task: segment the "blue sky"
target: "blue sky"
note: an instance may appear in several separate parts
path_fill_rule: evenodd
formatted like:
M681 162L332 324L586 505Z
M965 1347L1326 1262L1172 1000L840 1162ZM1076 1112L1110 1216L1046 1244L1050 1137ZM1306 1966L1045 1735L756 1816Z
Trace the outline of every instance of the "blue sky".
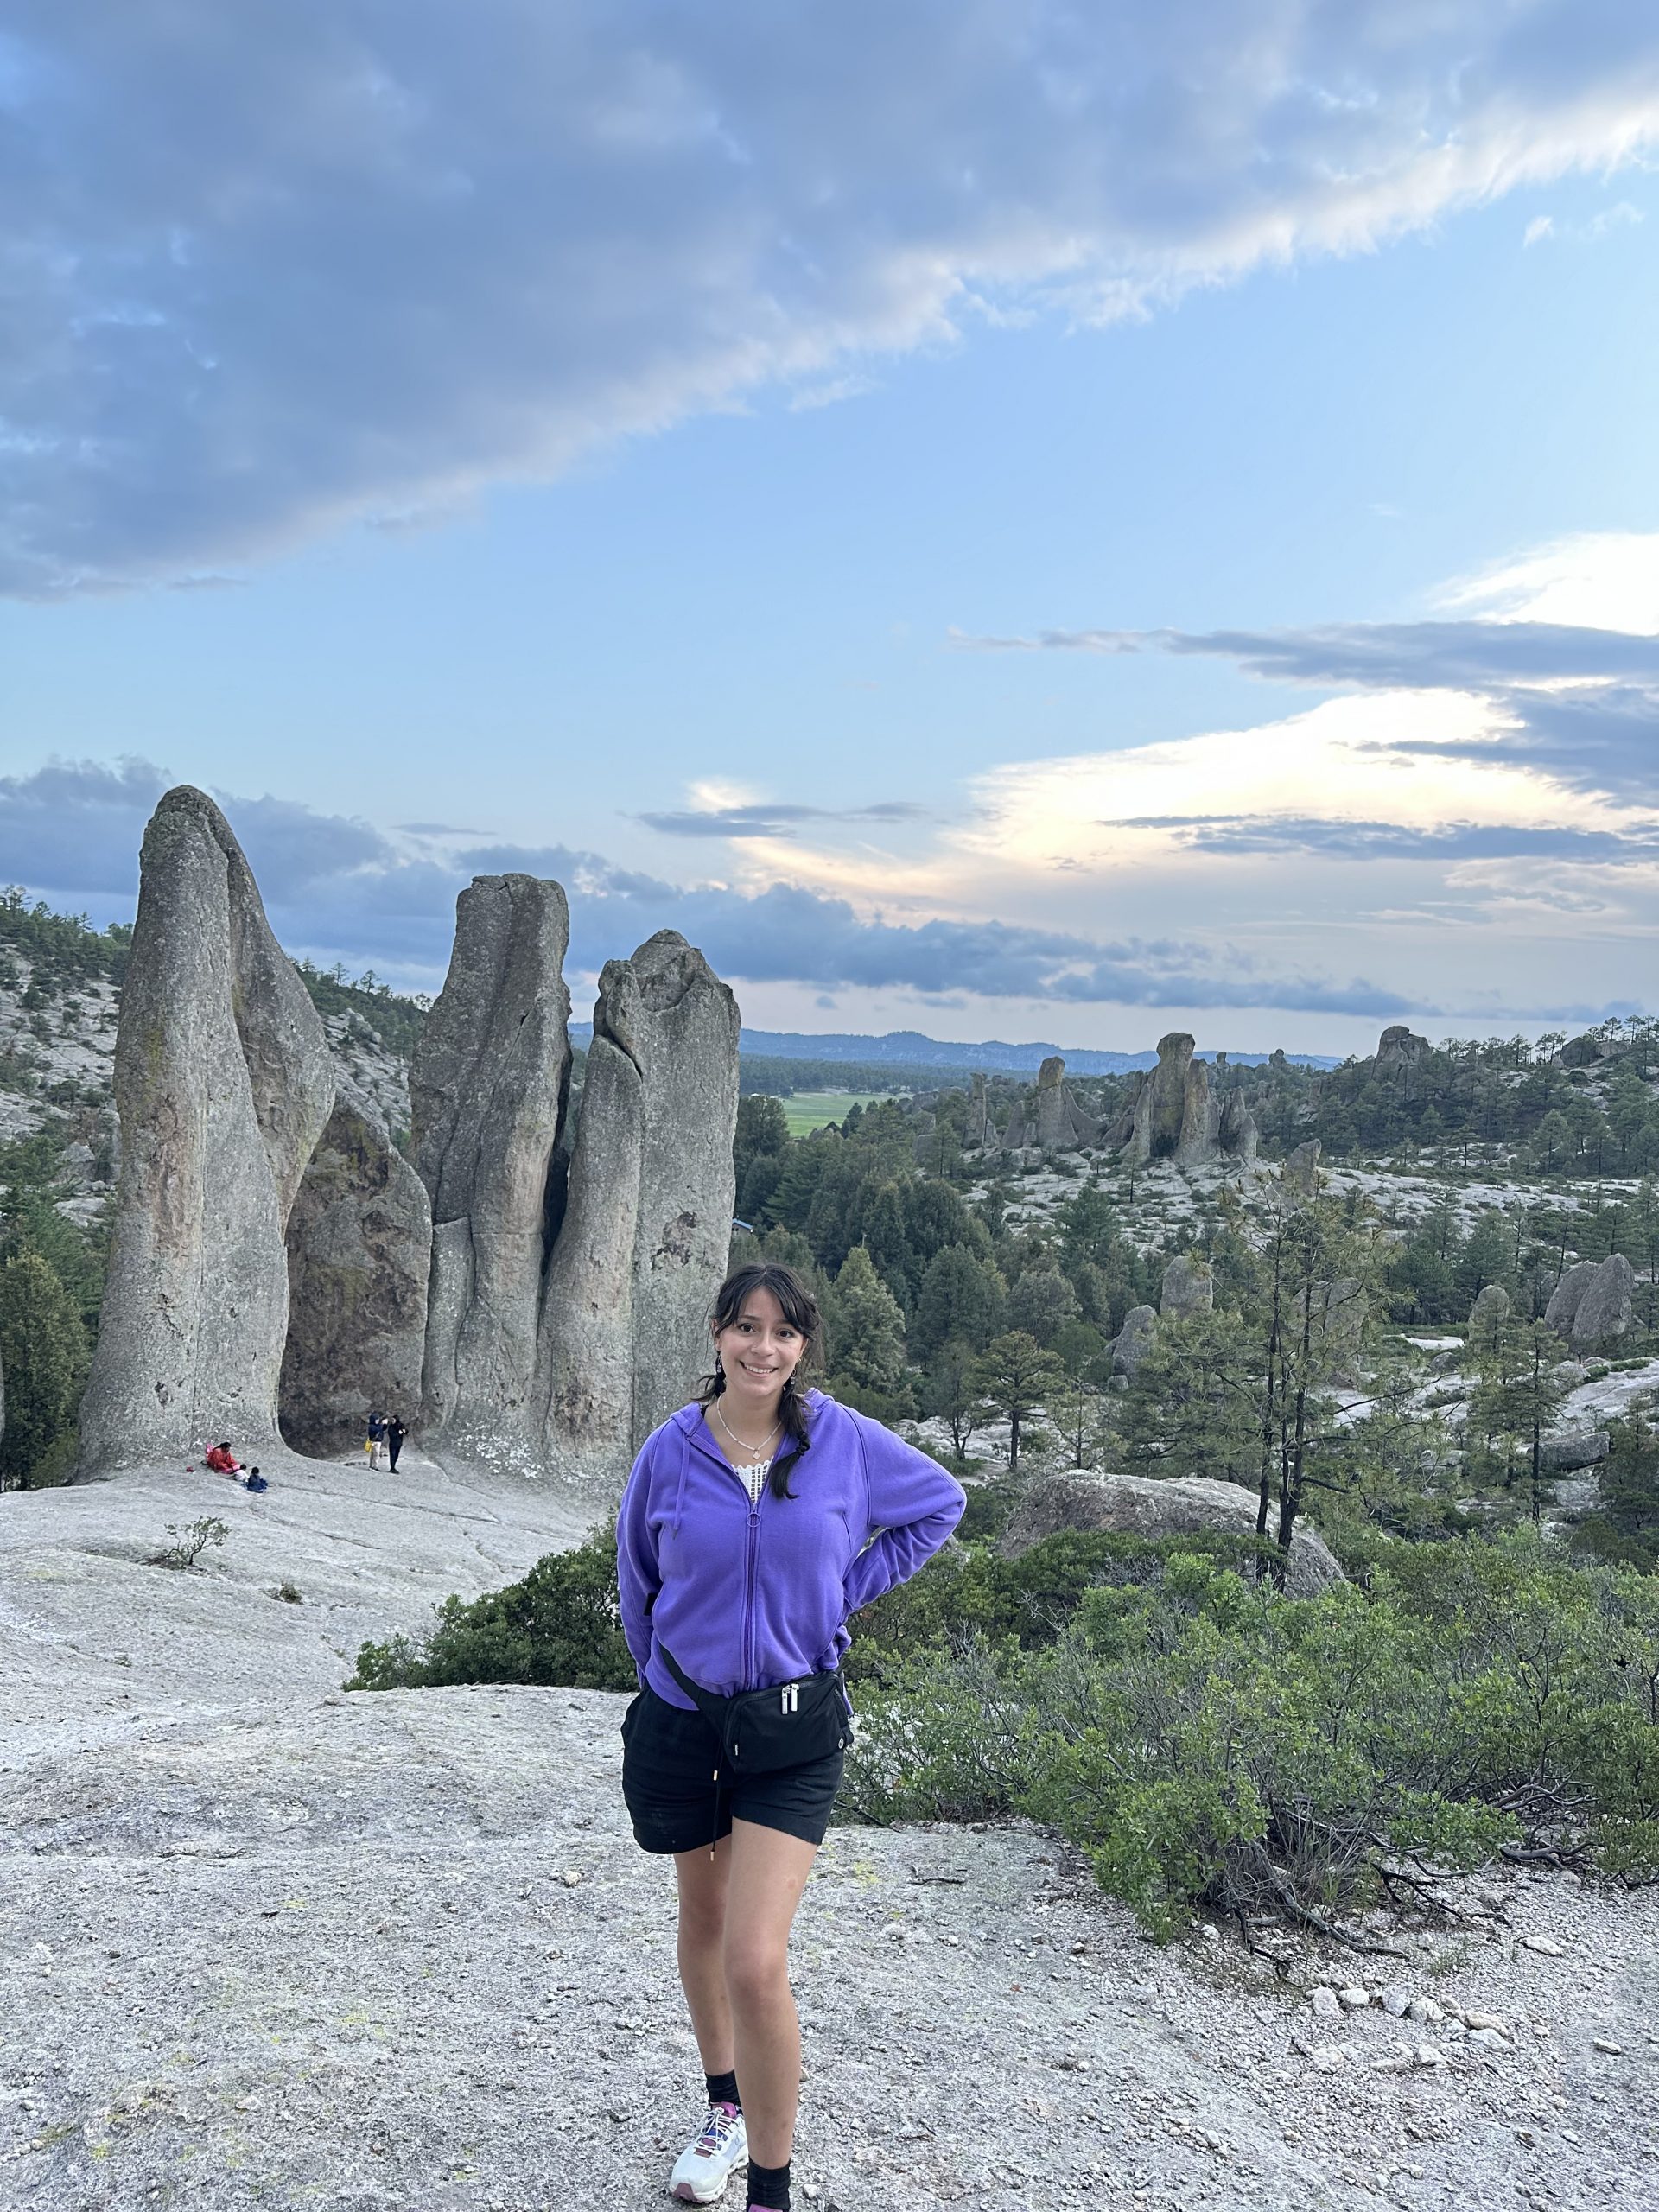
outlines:
M1399 1018L1439 1034L1554 1027L1649 1007L1659 877L1659 454L1651 418L1659 324L1659 37L1629 8L1549 4L1124 6L818 6L245 5L89 5L70 29L26 0L0 50L6 317L0 410L0 874L101 918L130 911L143 814L168 780L201 783L227 804L289 947L431 987L442 974L455 888L475 869L524 865L568 883L577 997L601 961L667 924L703 942L756 1026L1033 1037L1135 1048L1183 1026L1206 1044L1348 1051Z

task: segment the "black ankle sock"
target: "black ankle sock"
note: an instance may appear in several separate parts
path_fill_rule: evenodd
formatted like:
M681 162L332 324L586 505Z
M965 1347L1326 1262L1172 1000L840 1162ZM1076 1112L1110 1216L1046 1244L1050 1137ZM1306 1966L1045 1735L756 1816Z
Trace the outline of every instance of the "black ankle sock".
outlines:
M741 2109L741 2102L734 2070L729 2069L721 2075L705 2075L708 2098L710 2104L725 2103Z
M747 2168L747 2200L749 2207L766 2207L766 2212L791 2212L789 2162L775 2168L761 2166L751 2159Z

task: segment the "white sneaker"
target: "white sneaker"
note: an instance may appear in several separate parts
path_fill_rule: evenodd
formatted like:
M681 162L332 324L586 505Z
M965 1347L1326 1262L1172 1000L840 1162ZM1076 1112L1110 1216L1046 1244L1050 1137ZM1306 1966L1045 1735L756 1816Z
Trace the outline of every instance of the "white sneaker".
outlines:
M680 2202L701 2204L712 2203L722 2195L733 2170L747 2160L747 2127L741 2112L721 2102L710 2106L702 2131L677 2159L670 2179L669 2194Z

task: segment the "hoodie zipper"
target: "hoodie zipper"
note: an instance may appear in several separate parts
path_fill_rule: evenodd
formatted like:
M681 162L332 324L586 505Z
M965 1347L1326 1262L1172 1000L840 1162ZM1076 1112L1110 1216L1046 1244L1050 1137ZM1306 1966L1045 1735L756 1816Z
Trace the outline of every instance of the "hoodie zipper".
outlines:
M741 1646L743 1676L740 1689L752 1686L754 1673L753 1632L754 1597L758 1560L760 1501L752 1496L746 1478L720 1452L711 1452L687 1433L685 1441L714 1459L744 1491L747 1510L745 1586Z
M746 1689L753 1686L753 1618L760 1512L760 1500L750 1493L747 1522L744 1643L744 1676L741 1687Z

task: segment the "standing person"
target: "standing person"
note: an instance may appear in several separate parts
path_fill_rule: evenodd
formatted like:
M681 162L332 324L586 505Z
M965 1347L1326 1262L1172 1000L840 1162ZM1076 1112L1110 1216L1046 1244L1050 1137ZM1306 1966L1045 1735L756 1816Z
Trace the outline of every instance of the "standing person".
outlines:
M623 1791L639 1847L673 1858L678 1892L678 1968L704 2069L708 2118L672 2170L669 2191L684 2202L712 2202L744 2158L749 2212L790 2212L790 2164L798 2099L801 2045L786 1958L790 1930L840 1783L849 1709L838 1676L851 1614L912 1575L945 1542L964 1508L964 1492L936 1463L880 1424L799 1383L822 1331L817 1306L802 1277L783 1264L740 1267L720 1288L712 1319L715 1364L696 1398L646 1440L626 1487L617 1526L620 1616L641 1686L623 1719ZM761 1771L750 1771L743 1754L771 1736Z
M385 1439L387 1448L390 1471L396 1471L400 1452L407 1433L406 1426L396 1414L386 1417L384 1427Z
M365 1451L371 1470L377 1468L378 1464L378 1451L385 1434L385 1419L378 1412L371 1411L368 1416L365 1442Z

